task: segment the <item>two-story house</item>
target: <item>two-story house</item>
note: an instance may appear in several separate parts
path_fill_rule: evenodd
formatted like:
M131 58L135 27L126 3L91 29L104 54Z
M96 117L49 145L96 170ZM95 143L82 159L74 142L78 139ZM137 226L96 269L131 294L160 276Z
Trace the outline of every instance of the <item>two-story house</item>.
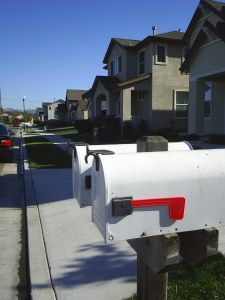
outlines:
M53 119L57 120L59 119L57 111L58 110L58 106L61 104L64 104L64 100L60 99L52 103L47 106L48 115L46 116L48 116L48 120L55 120Z
M112 38L105 55L103 62L107 71L108 69L108 76L96 76L91 92L92 118L99 116L114 115L121 118L122 124L126 121L130 121L136 130L143 119L145 121L149 129L167 128L173 126L176 130L183 131L187 131L189 75L183 74L179 70L184 59L186 45L183 39L183 33L179 31L174 31L156 35L154 30L153 35L146 37L143 41L135 40Z
M190 83L189 106L189 133L208 134L216 133L217 134L225 134L225 3L211 0L201 0L195 12L184 36L184 40L190 44L190 49L182 66L180 71L189 73Z

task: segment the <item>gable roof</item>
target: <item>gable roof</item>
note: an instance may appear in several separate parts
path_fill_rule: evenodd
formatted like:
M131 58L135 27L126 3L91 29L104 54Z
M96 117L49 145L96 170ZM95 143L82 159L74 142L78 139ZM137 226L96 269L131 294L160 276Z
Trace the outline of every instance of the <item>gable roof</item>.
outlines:
M196 51L201 44L207 36L206 32L204 31L208 29L224 42L225 42L225 18L221 19L218 14L218 9L223 12L225 12L225 3L213 1L211 0L201 0L199 6L201 4L206 5L207 5L207 9L210 4L210 8L214 14L214 16L210 16L210 20L206 19L196 37L180 69L181 72L189 72L189 69L192 57L194 56ZM198 6L192 19L191 23L190 23L186 33L185 34L184 38L187 39L191 36L191 32L198 17L199 9L201 8Z
M196 9L192 18L184 35L183 39L186 41L187 41L194 26L199 17L202 15L201 6L205 7L210 10L214 13L219 17L225 21L225 3L211 0L200 0L198 7Z
M88 101L83 100L79 100L78 103L78 105L81 109L83 111L87 110L88 105Z
M114 89L117 88L120 81L117 77L113 76L96 76L91 90L92 94L93 94L99 82L103 85L105 89L109 91Z
M66 96L66 100L69 101L77 101L82 100L82 94L83 94L88 90L83 90L71 89L67 89Z
M140 41L140 40L125 39L121 38L112 38L109 45L103 60L103 63L106 64L112 50L115 44L117 44L123 48L132 48L137 45Z

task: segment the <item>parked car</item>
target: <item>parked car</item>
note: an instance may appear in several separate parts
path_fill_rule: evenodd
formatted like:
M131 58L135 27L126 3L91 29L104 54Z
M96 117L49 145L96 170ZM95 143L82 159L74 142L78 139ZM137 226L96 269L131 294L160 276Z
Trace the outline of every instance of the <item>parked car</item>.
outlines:
M13 155L13 141L11 136L11 132L7 127L6 125L0 123L0 162L12 161Z

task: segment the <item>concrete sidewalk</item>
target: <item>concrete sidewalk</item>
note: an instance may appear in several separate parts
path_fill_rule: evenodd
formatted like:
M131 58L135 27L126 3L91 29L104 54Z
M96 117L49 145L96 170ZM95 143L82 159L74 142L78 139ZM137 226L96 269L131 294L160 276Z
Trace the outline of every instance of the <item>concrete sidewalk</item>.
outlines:
M33 181L34 193L39 208L35 208L35 203L31 203L28 207L28 216L30 223L29 235L35 245L30 244L30 261L32 273L31 276L32 293L33 299L44 300L58 298L56 299L114 300L127 298L136 292L136 255L127 242L116 243L111 245L105 245L99 233L91 221L91 207L81 208L78 205L72 198L72 183L71 169L45 169L41 170L27 170L26 175ZM44 238L41 242L41 234ZM42 231L38 233L41 227ZM36 227L34 223L36 219ZM39 234L39 242L37 240ZM37 239L33 239L34 235ZM45 263L43 259L47 259Z
M28 208L29 236L31 279L32 296L34 300L46 300L51 299L68 300L72 299L99 300L121 300L127 298L136 292L136 254L126 242L115 243L108 245L104 245L102 238L95 226L91 221L91 207L80 208L76 202L72 199L72 175L71 169L54 169L32 170L27 169L26 174L29 203ZM68 140L62 137L53 134L39 133L66 151L68 148ZM225 228L220 229L219 250L225 254ZM202 143L201 141L195 141L191 144L205 148L219 148L221 146Z

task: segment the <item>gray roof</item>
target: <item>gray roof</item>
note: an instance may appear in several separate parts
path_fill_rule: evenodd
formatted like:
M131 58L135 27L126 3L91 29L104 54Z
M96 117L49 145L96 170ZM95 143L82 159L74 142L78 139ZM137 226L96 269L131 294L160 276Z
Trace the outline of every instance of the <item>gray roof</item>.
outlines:
M160 34L155 35L155 37L163 38L168 39L181 40L183 38L184 34L183 32L179 31L172 31L168 32Z
M106 64L112 49L115 43L119 44L121 47L128 48L130 47L131 48L137 45L140 41L138 40L127 39L119 38L112 38L109 45L104 58L102 62Z
M77 101L82 100L82 94L84 94L84 93L88 91L86 90L81 90L71 89L67 89L66 96L66 100L71 101Z

